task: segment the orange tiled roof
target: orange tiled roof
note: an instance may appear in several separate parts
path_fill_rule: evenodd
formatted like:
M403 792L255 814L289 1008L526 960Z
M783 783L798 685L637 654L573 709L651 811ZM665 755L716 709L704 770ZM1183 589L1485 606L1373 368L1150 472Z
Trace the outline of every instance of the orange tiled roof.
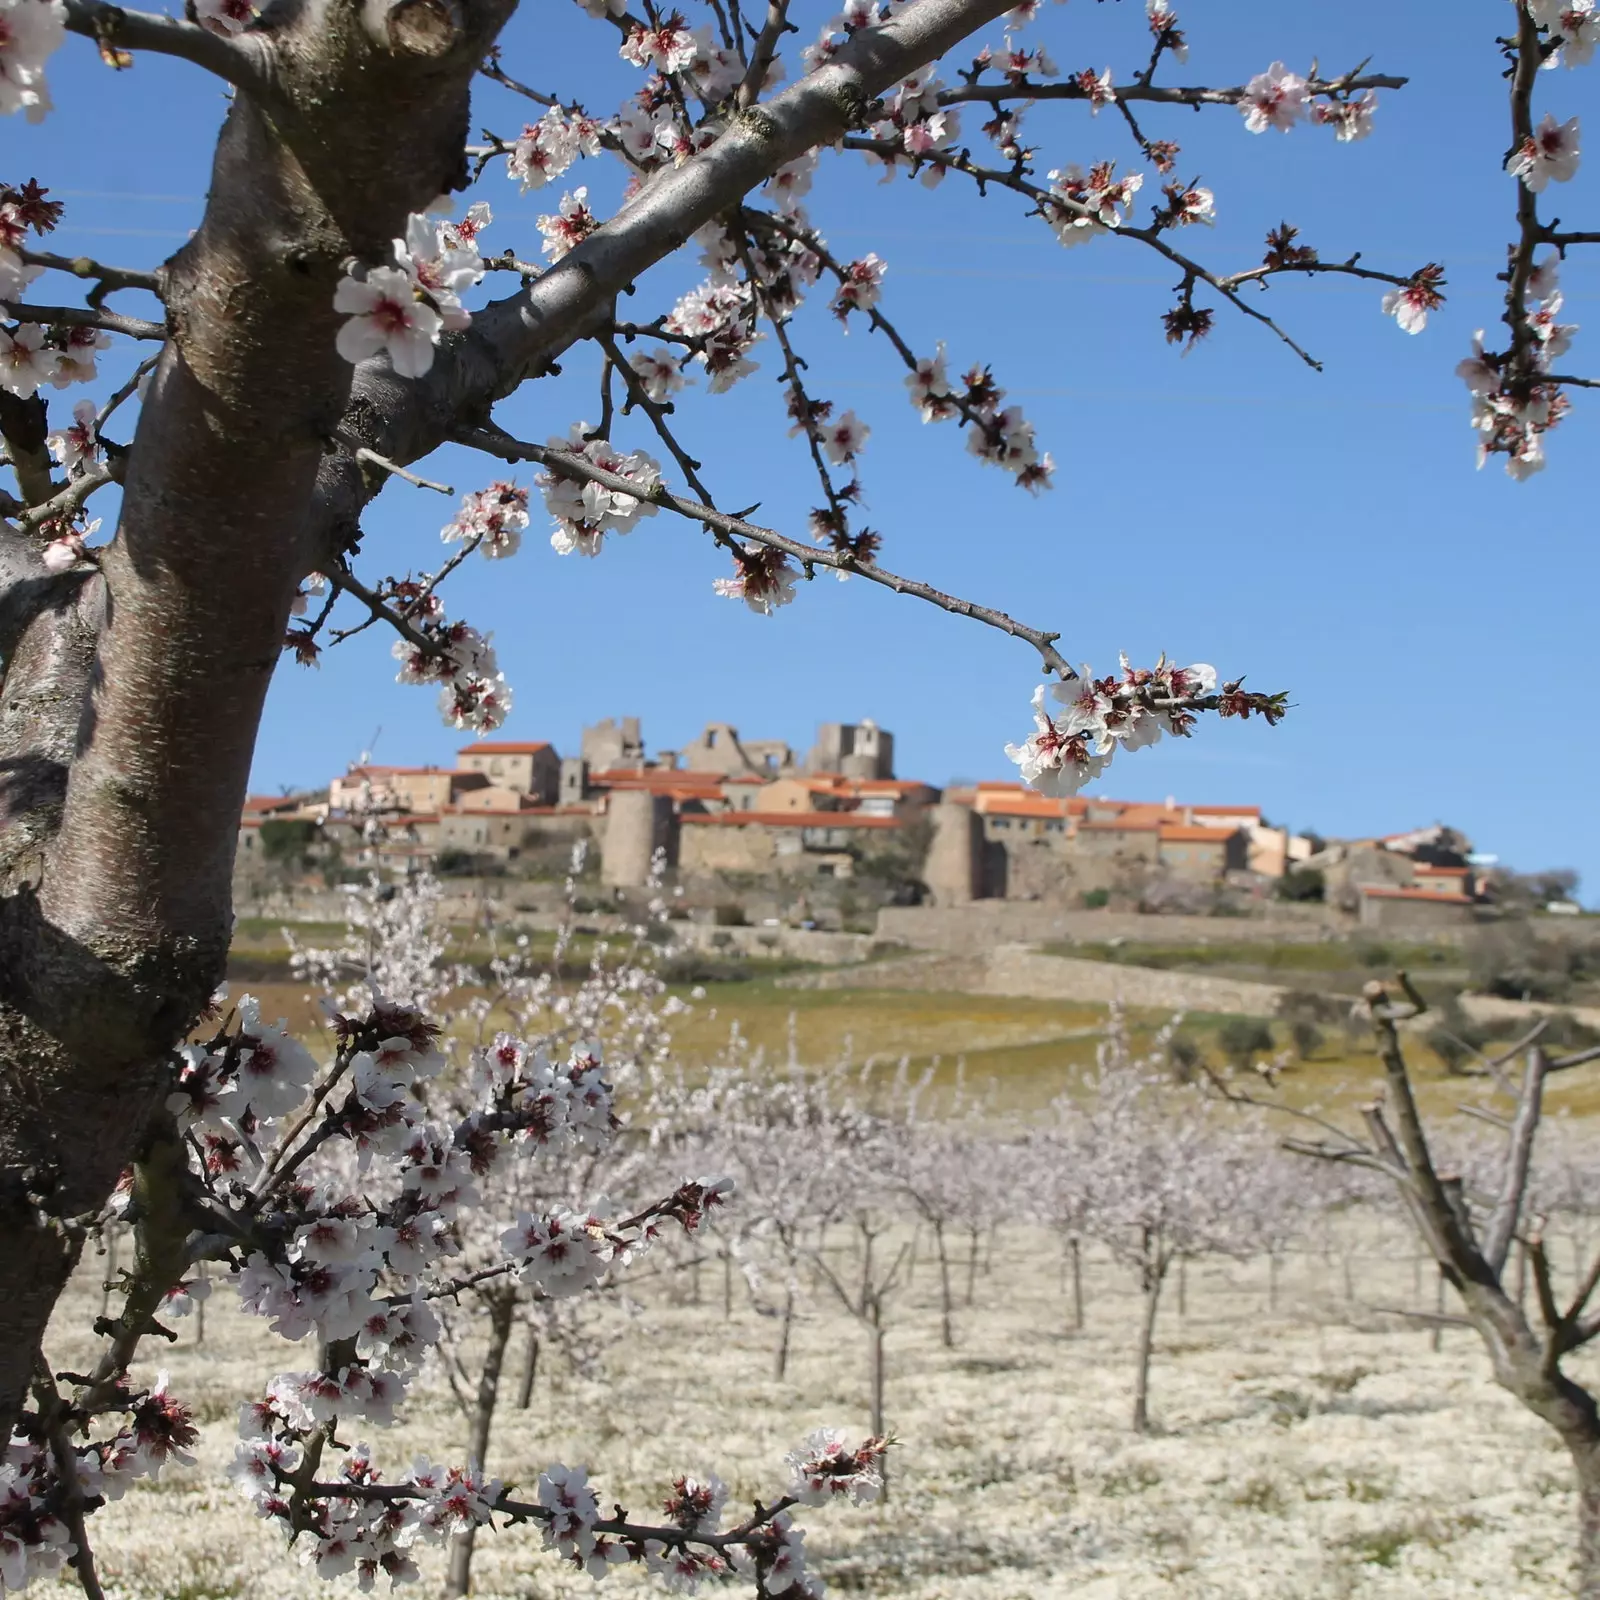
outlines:
M1014 795L992 795L982 797L978 810L983 815L1037 817L1065 819L1066 809L1062 799L1029 792Z
M486 742L472 744L458 748L457 755L503 755L530 754L550 748L548 741L535 741L527 742L511 741L509 742Z
M1256 805L1203 805L1197 804L1187 808L1191 813L1205 815L1246 815L1261 816L1262 808Z
M1359 892L1364 896L1373 898L1414 900L1461 905L1473 904L1472 898L1464 894L1435 890L1411 888L1368 886L1360 885Z
M1160 824L1159 829L1162 842L1189 842L1225 845L1229 837L1222 829L1200 825Z

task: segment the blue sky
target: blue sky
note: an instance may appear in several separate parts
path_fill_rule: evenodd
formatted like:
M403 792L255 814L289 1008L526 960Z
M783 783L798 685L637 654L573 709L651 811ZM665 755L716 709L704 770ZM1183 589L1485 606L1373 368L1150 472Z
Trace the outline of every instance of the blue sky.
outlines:
M1510 15L1500 0L1457 0L1447 26L1411 27L1416 11L1372 0L1316 5L1236 0L1184 9L1192 58L1165 81L1238 82L1272 61L1408 73L1410 87L1383 96L1373 137L1348 147L1315 127L1251 137L1234 110L1144 112L1145 132L1184 144L1179 170L1216 190L1218 226L1183 242L1219 270L1255 264L1266 228L1287 217L1320 251L1402 271L1443 260L1450 302L1413 338L1379 313L1379 286L1339 279L1274 287L1264 303L1326 366L1313 373L1263 329L1221 308L1211 340L1184 357L1162 339L1174 273L1138 244L1106 237L1067 253L1014 197L879 182L853 158L828 155L809 203L840 254L879 253L889 265L884 307L919 351L947 340L952 369L987 361L1057 459L1056 489L1034 500L970 458L955 428L920 424L886 344L859 328L843 338L820 298L797 322L814 392L857 410L874 429L862 463L869 523L885 534L884 564L1062 632L1065 653L1109 671L1118 653L1206 660L1260 688L1289 688L1296 710L1280 728L1207 724L1194 740L1121 758L1101 787L1120 797L1259 802L1273 819L1338 835L1449 821L1520 866L1572 865L1600 885L1600 842L1588 800L1598 772L1582 690L1594 612L1592 405L1579 395L1540 478L1515 486L1494 465L1476 474L1465 392L1452 372L1477 327L1493 326L1514 192L1500 172L1508 118L1493 37ZM896 733L901 771L933 780L1010 776L1001 745L1025 732L1036 667L1026 646L867 585L821 576L773 620L712 595L725 564L694 528L659 515L591 561L555 557L538 522L513 562L472 564L455 579L450 609L492 633L517 701L504 735L573 746L585 721L634 712L652 748L682 745L709 718L806 747L816 722L872 716ZM37 176L70 203L58 247L142 265L173 251L199 215L222 94L193 68L150 59L115 77L73 39L52 72L58 112L40 128L7 125L7 176ZM315 672L284 665L271 691L253 780L258 789L317 784L374 743L380 760L446 762L463 738L437 721L430 691L395 686L386 642L369 633L328 655ZM687 391L679 422L719 500L797 534L816 495L797 442L787 440L769 340L761 372L723 398ZM637 81L604 31L563 0L529 0L504 40L507 69L609 112ZM1111 63L1124 80L1147 49L1142 6L1076 3L1045 9L1034 29L1066 72ZM365 574L437 564L446 501L397 484L368 513ZM1136 155L1118 116L1069 105L1036 109L1027 124L1043 166ZM501 407L503 424L537 440L595 414L594 363L575 351L564 374ZM487 245L533 256L552 191L525 196L495 168L479 188L498 213ZM1544 74L1538 108L1589 116L1599 67ZM690 259L643 279L635 305L648 319L700 275ZM1578 227L1600 217L1592 166L1545 200ZM1564 272L1567 321L1594 323L1595 266L1574 259ZM489 460L443 451L428 470L463 490L496 475ZM485 84L473 124L515 134L524 104ZM615 196L609 162L567 178ZM794 10L808 35L831 9L802 0ZM1568 360L1583 371L1587 328ZM964 135L987 149L969 109ZM618 440L650 444L631 421Z

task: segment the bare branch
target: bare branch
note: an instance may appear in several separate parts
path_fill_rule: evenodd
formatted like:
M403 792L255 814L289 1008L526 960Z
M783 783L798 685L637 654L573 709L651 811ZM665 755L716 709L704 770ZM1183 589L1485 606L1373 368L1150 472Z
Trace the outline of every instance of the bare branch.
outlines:
M355 453L358 461L378 468L384 472L400 478L420 488L427 489L452 498L456 492L452 486L441 484L424 478L393 462L364 446L357 446Z
M1047 670L1071 677L1075 671L1054 646L1059 635L1030 628L1002 612L954 597L919 581L898 576L872 563L860 563L844 555L803 543L669 491L663 486L641 496L640 484L600 468L580 456L519 441L497 430L469 429L456 434L455 441L508 461L533 461L574 478L591 481L609 489L648 500L716 531L784 552L807 568L821 566L847 573L925 601L955 615L966 616L1031 644L1039 653Z
M146 50L187 60L242 89L255 93L270 92L264 38L249 31L232 37L216 34L196 24L161 15L129 10L98 0L65 0L67 29L95 41L106 64L120 69L133 65L128 50Z
M144 290L159 297L161 293L161 278L159 273L109 266L86 256L70 257L42 251L21 250L21 259L27 264L65 273L81 279L95 280L95 287L88 296L91 306L97 306L106 295L125 289Z
M1542 1049L1536 1042L1527 1051L1523 1081L1509 1135L1501 1188L1485 1233L1482 1254L1497 1277L1503 1272L1524 1202L1531 1163L1533 1146L1542 1112L1542 1091L1548 1062Z
M168 330L165 324L103 310L79 307L25 304L20 302L0 301L0 311L17 322L49 325L91 327L137 339L166 341Z

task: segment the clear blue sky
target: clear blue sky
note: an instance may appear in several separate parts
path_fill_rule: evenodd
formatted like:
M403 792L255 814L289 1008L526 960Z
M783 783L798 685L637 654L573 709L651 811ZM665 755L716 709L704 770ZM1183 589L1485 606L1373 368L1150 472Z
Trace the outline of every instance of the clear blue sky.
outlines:
M1330 833L1385 832L1445 819L1519 866L1573 865L1600 886L1592 717L1584 701L1594 616L1593 407L1580 396L1541 477L1518 487L1494 466L1475 474L1466 393L1452 372L1476 327L1492 325L1514 194L1500 171L1508 119L1493 36L1510 18L1499 0L1457 0L1448 18L1376 0L1300 5L1238 0L1183 10L1193 48L1182 82L1237 82L1274 60L1341 71L1364 57L1413 81L1383 99L1372 139L1344 147L1316 127L1250 137L1234 110L1145 112L1146 133L1184 143L1180 171L1216 189L1218 227L1183 241L1220 269L1254 264L1266 228L1287 217L1329 258L1356 250L1397 271L1443 260L1450 302L1415 339L1379 314L1379 286L1340 280L1275 287L1270 307L1327 365L1312 373L1261 328L1221 309L1212 339L1185 358L1164 343L1160 320L1175 275L1144 248L1106 237L1068 254L1012 197L878 182L851 158L827 156L810 205L840 253L880 252L889 265L885 308L920 351L946 339L953 369L986 360L1057 458L1057 488L1035 501L968 457L957 431L918 422L890 351L860 328L843 338L820 301L799 319L814 390L868 419L867 520L885 534L884 563L1061 631L1068 656L1109 670L1120 647L1142 661L1164 650L1293 694L1295 712L1281 728L1207 724L1195 740L1121 758L1102 787L1118 796L1261 803L1273 819ZM711 718L804 747L816 722L872 716L896 733L901 771L935 780L1010 775L1001 745L1025 732L1036 670L1027 647L866 585L821 578L773 620L711 594L725 564L696 529L660 515L592 561L555 557L538 522L514 562L474 564L455 581L450 609L492 632L517 702L504 734L574 748L581 725L608 714L639 713L652 748L680 745ZM59 247L142 265L175 249L199 213L222 93L193 68L151 59L116 77L72 39L52 71L58 111L41 129L7 123L7 176L37 176L70 202ZM430 691L395 686L387 642L370 635L326 656L319 671L282 667L269 701L254 778L257 788L320 784L372 742L389 761L446 761L463 738L438 723ZM724 397L687 396L680 418L719 498L796 533L816 495L785 427L768 344L763 372ZM563 0L529 2L505 39L507 69L609 112L637 82L607 32ZM1066 72L1111 63L1123 80L1147 50L1142 6L1079 4L1045 9L1034 29ZM367 518L366 575L438 562L445 501L396 484ZM1036 109L1027 126L1047 165L1134 154L1119 117L1071 105ZM505 424L539 440L595 413L592 363L582 357L501 410ZM494 168L480 188L498 212L487 246L537 256L534 215L553 206L551 191L524 197ZM1539 108L1592 116L1598 66L1543 76ZM1594 154L1575 182L1546 195L1578 227L1600 219ZM1595 324L1593 264L1568 265L1566 320ZM485 85L473 124L515 134L524 105ZM651 316L698 273L683 262L642 284L637 307ZM489 481L492 464L454 452L429 469L461 489ZM615 194L610 161L589 164L596 196ZM808 35L832 8L801 2L795 10ZM1568 359L1584 371L1589 328ZM987 149L970 109L966 137Z

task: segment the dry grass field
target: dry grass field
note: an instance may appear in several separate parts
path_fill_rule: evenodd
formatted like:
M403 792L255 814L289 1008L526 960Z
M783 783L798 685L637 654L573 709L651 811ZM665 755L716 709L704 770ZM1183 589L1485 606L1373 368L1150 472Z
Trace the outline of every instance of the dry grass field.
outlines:
M1285 1269L1278 1312L1267 1311L1262 1264L1191 1267L1185 1316L1167 1302L1155 1358L1152 1436L1137 1438L1127 1428L1137 1297L1110 1263L1090 1262L1085 1333L1071 1334L1053 1240L1020 1227L1001 1234L951 1351L939 1344L935 1276L926 1257L891 1313L889 1416L900 1441L888 1505L808 1513L808 1545L831 1592L907 1600L1136 1600L1155 1596L1199 1600L1551 1600L1565 1592L1574 1513L1564 1457L1537 1423L1494 1387L1471 1335L1451 1331L1435 1354L1427 1333L1373 1308L1416 1303L1412 1266L1397 1229L1368 1220L1354 1237L1356 1301L1346 1302L1339 1259L1302 1254ZM788 1382L770 1378L773 1327L740 1296L725 1321L719 1271L702 1270L699 1304L688 1272L653 1273L640 1266L634 1315L607 1305L601 1369L583 1378L552 1356L527 1412L503 1405L489 1464L501 1476L527 1483L551 1459L588 1463L603 1492L644 1516L675 1473L717 1470L743 1499L778 1487L784 1450L824 1422L865 1431L865 1357L858 1328L817 1300L800 1328ZM205 1423L196 1465L143 1484L93 1519L102 1571L114 1600L225 1600L355 1592L352 1579L320 1584L226 1482L238 1396L312 1356L274 1340L218 1290L200 1346L190 1318L176 1347L155 1353ZM590 1594L592 1580L557 1565L524 1529L480 1540L478 1594L532 1600ZM382 1460L402 1468L416 1452L460 1458L466 1427L441 1380L421 1383L402 1425L372 1438ZM64 1304L50 1355L70 1367L95 1287L87 1273ZM657 1582L628 1569L606 1581L622 1593L645 1593ZM439 1592L443 1556L425 1551L423 1592Z

